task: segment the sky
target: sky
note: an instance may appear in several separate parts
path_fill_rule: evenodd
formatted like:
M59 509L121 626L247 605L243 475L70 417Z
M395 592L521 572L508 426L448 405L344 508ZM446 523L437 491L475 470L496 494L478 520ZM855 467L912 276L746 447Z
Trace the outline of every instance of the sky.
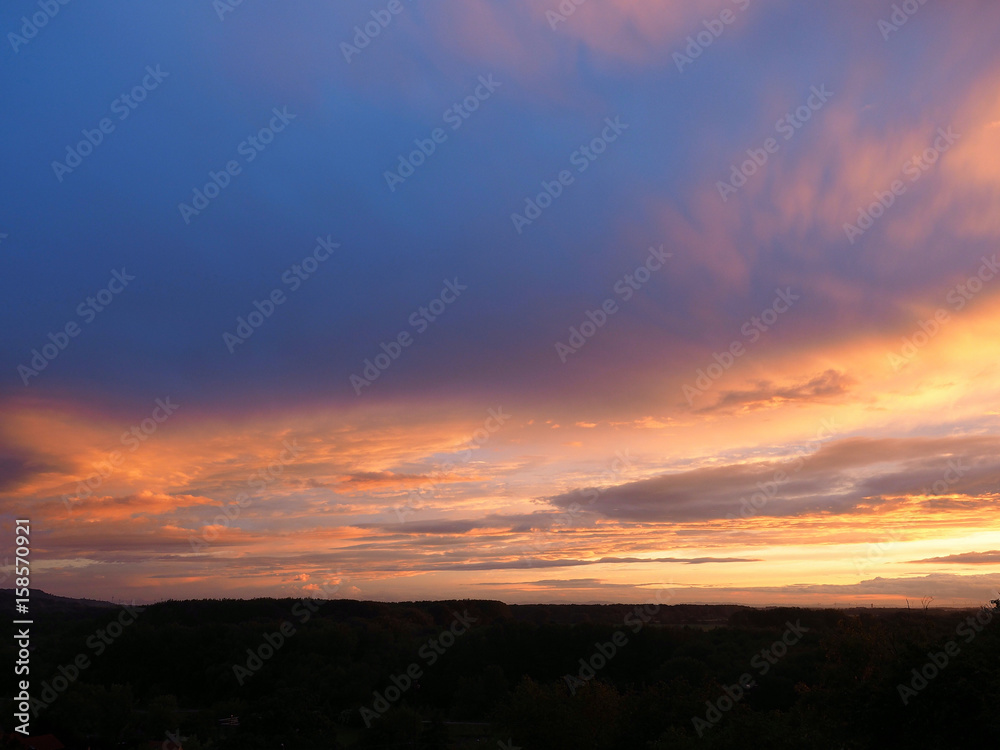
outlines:
M1000 7L987 0L811 3L782 0L435 0L86 2L17 0L0 8L3 178L0 182L0 532L5 536L0 586L13 586L14 521L30 518L32 586L58 595L150 601L205 597L322 596L385 600L484 598L515 602L701 602L817 606L978 606L1000 590L1000 336L1000 50L995 43Z

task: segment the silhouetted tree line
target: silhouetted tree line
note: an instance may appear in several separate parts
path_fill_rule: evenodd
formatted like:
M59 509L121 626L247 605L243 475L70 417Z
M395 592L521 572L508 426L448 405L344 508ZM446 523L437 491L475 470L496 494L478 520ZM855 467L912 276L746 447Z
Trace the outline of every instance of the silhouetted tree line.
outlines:
M623 626L634 605L510 605L486 600L389 604L343 600L321 602L306 623L292 616L296 600L171 601L149 606L32 724L33 733L53 732L73 748L146 748L178 729L185 750L369 748L382 747L439 748L498 747L498 740L529 750L648 748L921 748L996 747L1000 733L1000 644L996 601L979 613L978 627L961 628L972 610L819 610L696 605L661 606L639 630ZM86 649L87 638L115 618L115 608L53 605L35 624L31 675L33 693ZM454 621L454 612L466 612L478 621L430 665L417 654ZM807 630L761 673L751 661L781 639L791 622ZM951 642L953 654L921 687L918 672ZM584 663L623 632L628 641L590 672ZM296 628L270 655L260 646L287 621ZM389 707L367 728L359 709L373 706L379 694ZM401 676L416 662L423 674L397 693L386 689L407 683ZM2 642L3 664L14 664L13 643ZM233 668L250 664L252 674L240 685ZM733 693L741 674L750 672L753 684ZM712 719L699 735L693 717ZM238 727L219 722L237 716Z

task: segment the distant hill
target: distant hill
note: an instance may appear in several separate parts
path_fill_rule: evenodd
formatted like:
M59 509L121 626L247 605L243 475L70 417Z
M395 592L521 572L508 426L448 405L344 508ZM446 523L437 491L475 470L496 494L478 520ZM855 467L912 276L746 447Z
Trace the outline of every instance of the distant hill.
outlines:
M64 597L53 595L38 589L30 589L30 615L51 614L72 614L86 616L97 615L104 611L118 607L115 603L89 599ZM13 589L0 589L0 611L13 612L16 597Z
M540 625L619 625L638 607L655 606L655 602L634 604L508 604L500 601L475 599L384 602L334 598L323 602L323 616L335 619L365 619L405 617L408 611L415 622L429 617L429 622L448 623L453 611L468 610L486 622L510 621ZM262 597L251 599L211 599L167 600L142 607L152 611L162 621L212 620L234 622L286 616L298 600ZM732 623L746 624L771 620L797 613L833 612L835 610L792 607L756 607L734 604L664 604L657 607L649 620L660 625L714 627ZM83 618L96 617L123 604L92 599L62 597L32 588L31 593L31 615L62 614ZM904 608L871 608L858 607L836 610L842 615L889 616L910 611ZM13 589L0 589L0 609L13 612L15 598ZM964 608L935 608L924 613L930 617L964 611Z

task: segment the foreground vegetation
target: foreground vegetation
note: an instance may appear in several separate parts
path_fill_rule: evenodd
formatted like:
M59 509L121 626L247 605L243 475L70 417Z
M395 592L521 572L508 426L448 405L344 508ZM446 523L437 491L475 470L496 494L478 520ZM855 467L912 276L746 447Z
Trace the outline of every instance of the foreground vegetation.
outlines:
M981 610L859 610L755 609L735 606L509 605L485 600L388 604L342 600L323 602L282 600L165 602L147 607L119 631L120 607L52 599L36 621L32 673L32 695L51 699L32 722L32 734L53 732L69 747L130 749L180 737L184 750L408 747L412 748L517 747L533 750L645 748L936 748L996 746L1000 735L1000 678L999 599ZM57 680L82 652L89 664L72 679ZM0 646L5 665L16 660L10 639Z

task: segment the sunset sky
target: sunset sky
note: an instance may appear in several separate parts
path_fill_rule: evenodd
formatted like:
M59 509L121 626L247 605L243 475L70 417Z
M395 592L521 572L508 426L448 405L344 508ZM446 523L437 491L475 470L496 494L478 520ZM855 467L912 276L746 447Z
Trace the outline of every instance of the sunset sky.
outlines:
M0 9L3 171L0 199L0 289L3 301L0 394L0 555L12 557L13 518L32 519L32 586L63 596L135 599L314 595L386 600L486 598L515 602L653 601L860 606L980 605L1000 590L1000 9L996 2L892 2L799 3L788 0L406 0L66 3L50 18L36 1L18 0Z

